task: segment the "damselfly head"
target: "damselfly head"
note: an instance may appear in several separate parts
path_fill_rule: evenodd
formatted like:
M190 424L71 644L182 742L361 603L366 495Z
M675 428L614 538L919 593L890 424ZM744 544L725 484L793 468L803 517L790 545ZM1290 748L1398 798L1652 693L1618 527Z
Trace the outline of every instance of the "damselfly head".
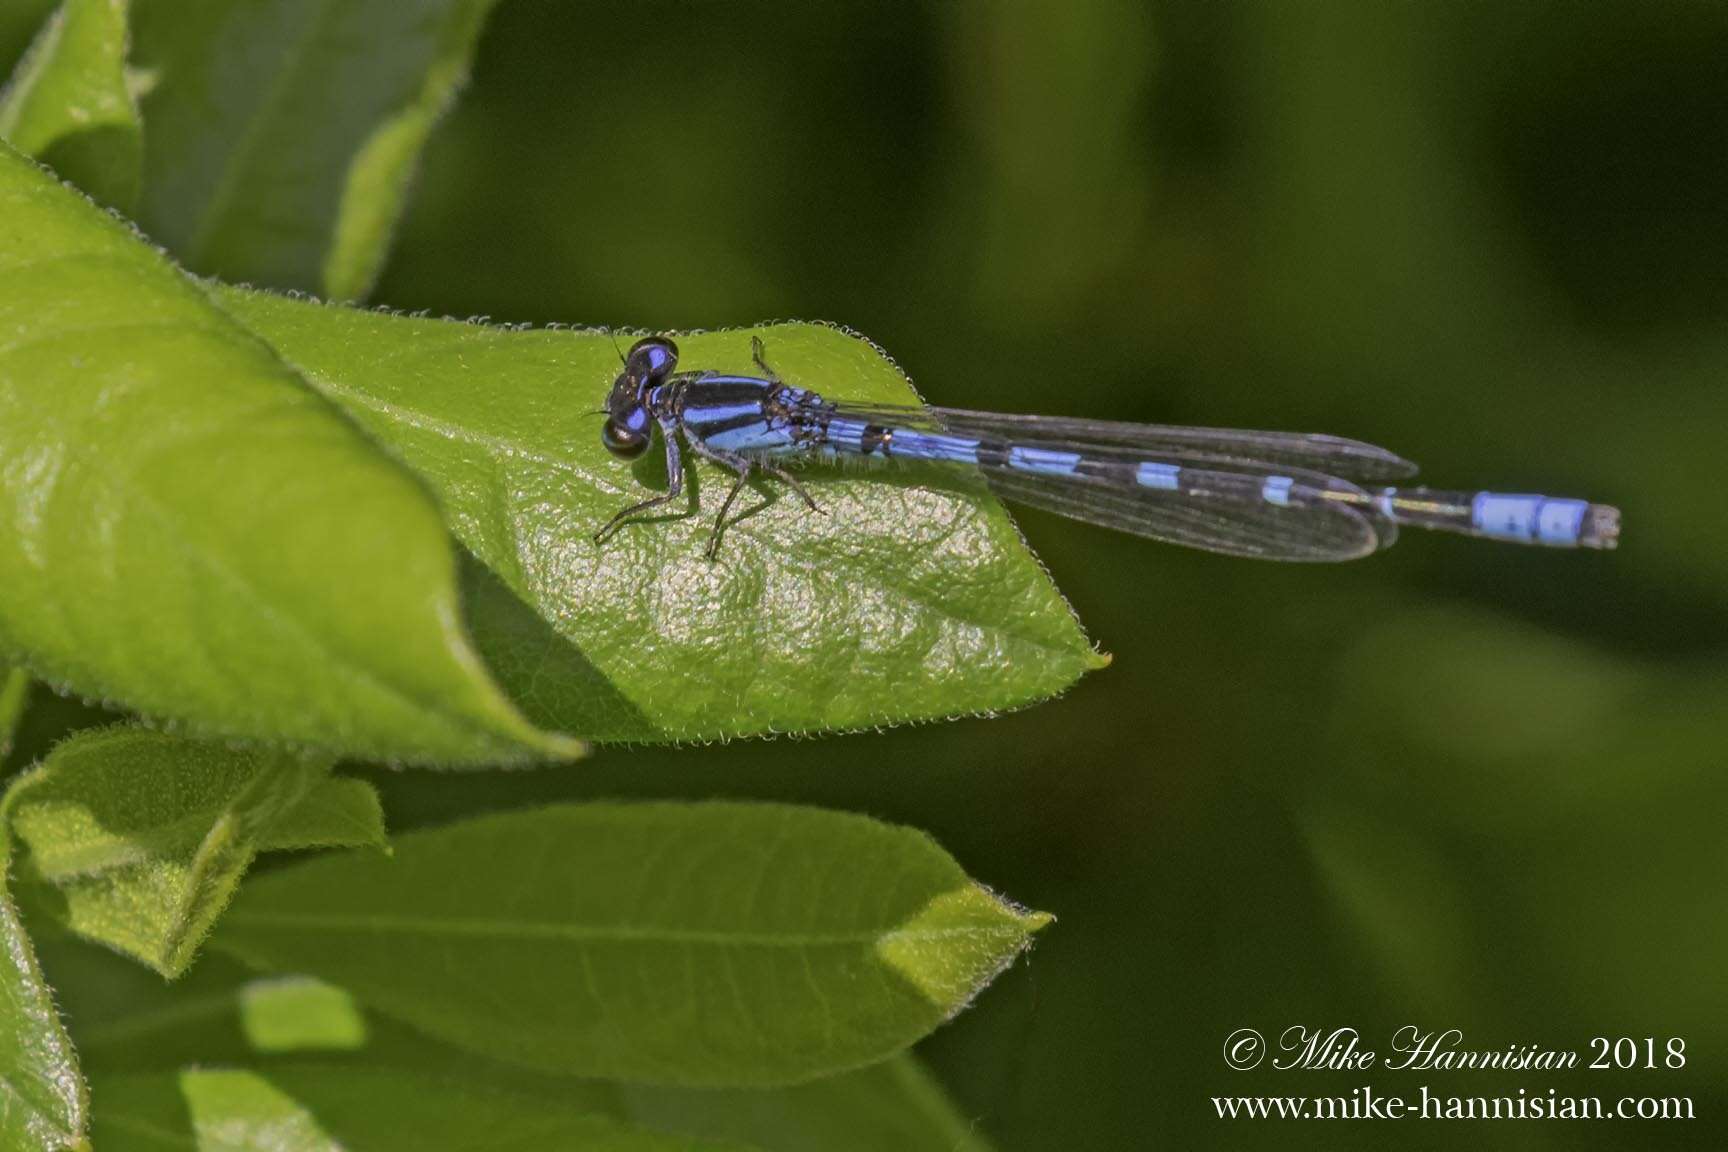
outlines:
M601 431L602 444L613 454L626 459L638 457L648 448L652 435L652 426L647 407L648 393L663 382L676 366L678 352L673 341L659 337L649 337L638 341L624 358L623 370L616 379L607 403L608 418Z
M676 366L678 354L676 346L668 338L648 337L637 342L623 359L623 367L615 382L607 402L608 411L615 417L621 417L628 409L644 404L651 389L663 383Z

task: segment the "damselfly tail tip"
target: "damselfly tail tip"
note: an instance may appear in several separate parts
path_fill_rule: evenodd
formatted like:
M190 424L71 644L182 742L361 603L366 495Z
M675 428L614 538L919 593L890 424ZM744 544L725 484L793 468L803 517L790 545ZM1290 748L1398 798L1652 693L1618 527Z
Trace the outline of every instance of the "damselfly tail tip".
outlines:
M1611 550L1617 548L1620 532L1620 512L1617 507L1601 504L1590 504L1583 519L1579 539L1579 546L1604 550Z

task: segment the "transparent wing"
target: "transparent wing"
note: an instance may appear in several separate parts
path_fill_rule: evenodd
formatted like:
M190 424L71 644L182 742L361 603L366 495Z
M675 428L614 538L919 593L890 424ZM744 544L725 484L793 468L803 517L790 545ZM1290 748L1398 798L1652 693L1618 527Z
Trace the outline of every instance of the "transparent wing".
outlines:
M1412 470L1410 464L1373 446L1335 438L1063 420L945 410L838 404L832 410L835 416L895 427L926 429L979 440L975 465L1000 498L1079 520L1175 544L1243 557L1312 562L1340 561L1364 557L1396 541L1396 527L1361 488L1337 474L1304 466L1300 461L1348 462L1356 475L1391 476ZM1084 430L1084 437L1048 435L1051 428ZM1072 467L1047 462L1078 458Z
M1390 545L1396 538L1395 525L1375 513L1368 496L1349 482L1330 477L1302 475L1299 470L1236 472L1180 464L1175 488L1149 488L1133 480L1133 472L1084 463L1074 474L1029 473L1000 462L981 466L990 488L1006 500L1161 541L1238 556L1293 561L1327 562L1357 559ZM1291 482L1277 489L1277 502L1267 498L1267 483L1274 475ZM1064 451L1064 442L1050 440L1035 447Z
M1131 448L1151 456L1180 455L1226 462L1252 462L1300 468L1359 481L1377 482L1408 478L1418 473L1417 465L1381 447L1348 438L1322 434L1208 428L999 413L932 407L855 404L841 401L832 406L847 415L876 422L1019 441L1034 440Z

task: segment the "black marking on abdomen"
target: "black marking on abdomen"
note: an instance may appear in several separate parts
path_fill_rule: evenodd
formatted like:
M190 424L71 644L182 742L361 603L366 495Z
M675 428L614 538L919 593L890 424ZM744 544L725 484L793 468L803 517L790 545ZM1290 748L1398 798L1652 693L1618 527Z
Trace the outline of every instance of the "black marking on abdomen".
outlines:
M863 455L872 455L879 451L885 456L891 454L892 430L879 425L872 424L866 426L861 434L860 447Z
M748 414L741 414L714 421L706 421L699 418L688 418L685 425L702 438L758 424L773 426L781 423L759 411Z
M1137 462L1129 460L1102 459L1083 456L1074 470L1075 475L1109 481L1117 486L1132 490L1135 485Z

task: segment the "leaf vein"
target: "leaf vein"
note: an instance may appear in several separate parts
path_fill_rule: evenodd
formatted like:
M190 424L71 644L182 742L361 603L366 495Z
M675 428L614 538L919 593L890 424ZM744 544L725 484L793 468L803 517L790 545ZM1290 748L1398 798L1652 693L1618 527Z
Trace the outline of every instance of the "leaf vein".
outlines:
M586 925L489 919L437 920L408 916L275 913L252 910L230 911L226 923L267 928L284 928L385 937L392 934L460 938L489 938L525 941L560 941L574 943L640 943L751 948L806 948L875 945L885 940L928 942L961 939L994 939L1013 934L1012 930L971 926L919 927L890 926L842 932L791 933L707 930L625 925Z

